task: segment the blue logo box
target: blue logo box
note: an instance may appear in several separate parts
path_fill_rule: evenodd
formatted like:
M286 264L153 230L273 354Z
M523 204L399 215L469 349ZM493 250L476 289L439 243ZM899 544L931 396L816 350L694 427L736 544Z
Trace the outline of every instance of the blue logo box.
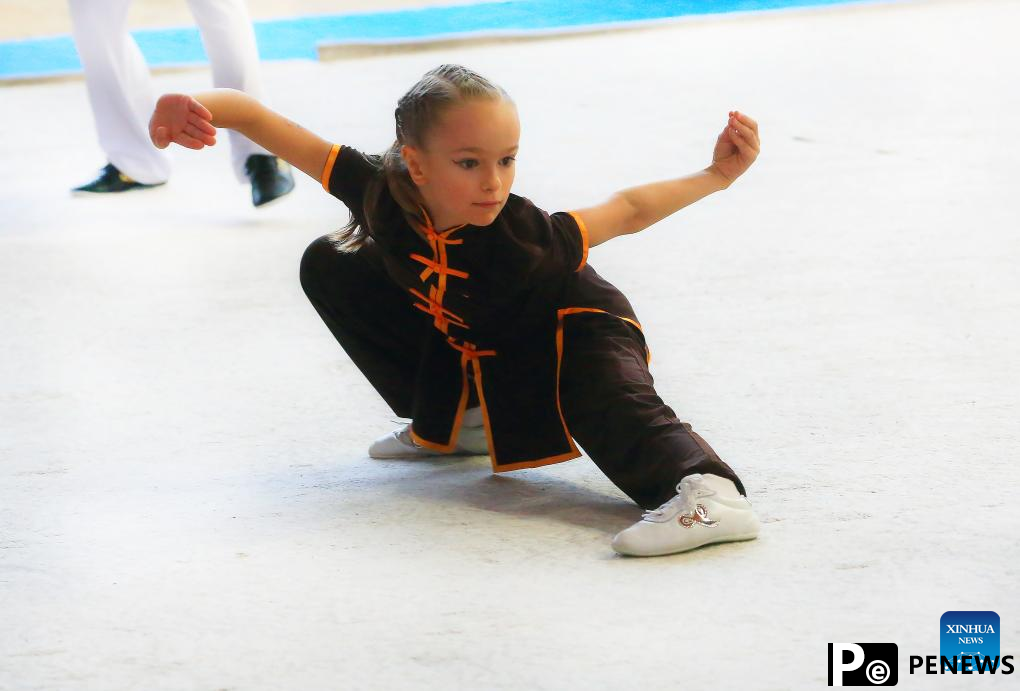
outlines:
M940 621L940 654L951 666L953 657L957 656L957 671L961 673L964 669L977 670L975 658L980 658L983 664L986 655L994 667L996 659L1000 654L1000 619L998 614L992 611L948 611L943 614ZM973 656L965 666L962 661L964 655Z

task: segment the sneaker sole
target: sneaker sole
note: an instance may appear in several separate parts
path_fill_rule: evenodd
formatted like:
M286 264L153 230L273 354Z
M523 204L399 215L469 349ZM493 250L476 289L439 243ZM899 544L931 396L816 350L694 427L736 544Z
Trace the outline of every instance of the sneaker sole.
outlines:
M289 196L293 191L293 189L283 194L259 205L258 206L252 205L254 209L262 210L276 205L282 200Z
M114 196L128 193L150 191L162 188L167 183L161 183L152 185L113 192L111 191L98 191L76 190L71 190L70 194L74 197L91 197Z
M369 457L373 459L380 460L409 459L424 459L435 458L469 456L490 456L487 452L478 453L469 451L435 452L430 452L424 453L414 453L383 455L374 455L370 453Z
M614 548L614 551L623 556L644 557L667 556L667 555L684 553L712 545L753 540L758 537L758 532L751 534L746 534L730 537L720 540L710 540L693 546L664 551L637 553L620 552Z

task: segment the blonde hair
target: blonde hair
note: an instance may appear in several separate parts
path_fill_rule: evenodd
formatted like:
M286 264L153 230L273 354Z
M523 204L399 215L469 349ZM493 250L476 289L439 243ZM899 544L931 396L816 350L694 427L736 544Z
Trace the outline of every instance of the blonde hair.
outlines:
M377 166L378 174L366 188L364 202L364 219L360 219L354 213L348 224L334 235L334 241L346 249L353 250L363 245L368 236L387 232L379 223L384 187L397 204L412 227L426 224L423 199L417 186L411 178L401 152L404 145L425 149L428 135L438 122L443 113L451 107L474 99L500 99L511 100L506 91L470 69L456 64L444 64L429 71L400 98L394 113L396 140L382 155L369 158Z

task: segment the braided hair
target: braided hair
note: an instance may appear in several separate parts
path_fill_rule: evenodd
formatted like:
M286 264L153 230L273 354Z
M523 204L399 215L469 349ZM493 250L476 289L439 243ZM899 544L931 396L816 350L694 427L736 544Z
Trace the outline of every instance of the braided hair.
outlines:
M364 202L364 219L353 213L346 226L333 235L334 242L345 249L354 250L363 245L368 237L384 232L382 221L386 190L412 227L426 224L423 214L424 201L418 188L411 178L401 152L403 145L424 149L429 132L435 127L443 113L451 107L474 99L511 100L506 91L468 68L454 64L444 64L429 71L400 98L394 113L396 140L383 154L368 159L377 166L377 174L366 188Z

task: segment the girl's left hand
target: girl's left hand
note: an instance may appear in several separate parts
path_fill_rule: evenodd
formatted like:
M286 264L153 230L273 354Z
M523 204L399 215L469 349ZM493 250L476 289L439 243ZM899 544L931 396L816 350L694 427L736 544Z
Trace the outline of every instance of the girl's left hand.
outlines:
M713 154L713 162L709 168L722 177L727 187L748 169L755 161L760 150L757 122L748 116L737 111L731 111L727 126L719 136Z

